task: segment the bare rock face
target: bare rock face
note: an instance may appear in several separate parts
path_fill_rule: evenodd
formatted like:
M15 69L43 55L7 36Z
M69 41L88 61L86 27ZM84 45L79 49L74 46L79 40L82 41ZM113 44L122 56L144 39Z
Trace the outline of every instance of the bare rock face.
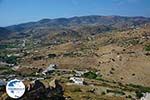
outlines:
M38 80L37 80L33 82L32 82L28 84L27 83L26 90L26 91L23 97L19 98L19 100L46 100L44 99L49 100L46 95L46 90L47 90L44 85L43 83ZM8 96L6 100L14 100L12 99L9 97Z
M56 84L58 84L58 81L55 79L50 82L49 83L49 87L52 88L56 88Z
M49 83L49 88L47 88L47 97L51 98L49 99L52 100L64 100L63 93L64 92L63 87L59 84L58 80L55 80L55 79Z
M39 99L40 100L64 100L63 93L63 88L59 83L58 81L54 79L54 80L50 82L48 87L46 87L43 83L38 80L37 80L29 85L27 89L27 91L22 99L23 100L31 100L29 99L35 100Z

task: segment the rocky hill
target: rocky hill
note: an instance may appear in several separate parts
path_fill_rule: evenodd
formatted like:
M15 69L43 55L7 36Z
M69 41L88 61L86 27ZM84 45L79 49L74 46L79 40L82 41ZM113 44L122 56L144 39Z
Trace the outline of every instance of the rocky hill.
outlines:
M85 16L68 18L47 19L43 19L39 21L35 22L24 23L22 24L14 25L3 28L0 28L0 37L3 38L10 37L19 38L23 38L32 36L34 38L42 38L44 36L46 37L50 35L53 36L53 35L60 36L64 36L64 33L69 36L70 36L74 37L83 35L82 36L98 34L103 32L110 31L114 29L120 30L124 29L135 28L139 27L150 22L150 18L142 17L131 17L113 16L102 16L93 15L89 16ZM9 34L10 33L12 34Z
M15 77L25 80L29 81L29 84L27 84L27 91L24 96L21 100L36 99L59 100L78 100L76 99L85 100L89 99L100 100L139 100L143 95L143 93L150 92L150 72L150 25L149 18L139 17L131 17L109 16L85 16L83 17L64 18L56 19L46 19L36 22L27 23L8 27L4 28L0 28L0 35L6 39L0 41L0 70L1 78L5 82L6 79L9 80ZM0 92L0 97L10 99L5 92L5 88L3 85ZM56 83L58 82L50 80L54 78L58 78L61 85ZM76 76L78 81L69 80L72 78L74 79ZM4 37L9 35L9 39ZM52 67L50 66L55 65Z
M15 32L22 31L35 28L40 27L47 27L56 28L61 27L65 28L72 27L78 27L86 25L104 25L109 26L107 25L114 27L121 28L125 27L130 28L128 27L138 26L142 24L144 24L148 22L150 22L150 18L142 17L130 17L114 16L102 16L92 15L90 16L75 17L69 18L65 18L49 19L43 19L37 22L32 22L16 25L5 27L8 29L15 31Z
M137 29L133 29L122 31L117 31L115 30L111 32L107 32L107 34L98 34L90 37L90 36L84 39L80 39L76 41L67 41L54 46L55 45L51 46L51 44L50 44L43 45L35 50L39 52L37 53L32 52L31 54L35 56L30 55L24 58L22 65L26 64L38 67L48 66L49 63L55 63L61 66L61 68L68 69L80 69L85 70L83 69L99 70L103 76L103 77L107 78L111 80L116 80L125 83L136 83L141 84L149 87L150 81L146 75L150 76L149 75L147 71L149 71L149 64L150 66L149 59L150 31L149 25L147 25ZM53 58L45 58L45 57L50 54L54 54L57 55ZM35 57L40 57L39 61L32 59ZM48 40L50 41L52 38Z

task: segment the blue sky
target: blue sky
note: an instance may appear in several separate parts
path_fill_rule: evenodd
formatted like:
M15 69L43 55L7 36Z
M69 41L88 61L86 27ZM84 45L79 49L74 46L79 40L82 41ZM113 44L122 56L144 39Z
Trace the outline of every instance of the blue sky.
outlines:
M26 22L35 21L45 18L50 18L69 17L77 16L94 15L112 15L131 16L143 16L150 17L150 0L0 0L0 26L5 26L22 23Z

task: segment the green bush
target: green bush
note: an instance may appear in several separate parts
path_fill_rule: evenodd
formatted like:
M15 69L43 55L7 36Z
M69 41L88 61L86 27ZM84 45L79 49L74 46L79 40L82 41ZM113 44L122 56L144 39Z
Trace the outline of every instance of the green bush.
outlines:
M5 91L5 86L0 86L0 91Z
M143 93L140 91L136 91L136 97L140 99L142 96L143 98Z
M13 56L9 57L5 57L4 60L6 63L12 64L16 64L17 62L17 57Z
M136 89L136 97L139 98L143 97L143 93L150 92L150 87L146 87L139 85L130 84L127 86L129 86Z
M84 73L83 77L91 79L96 79L97 76L95 72L89 71L91 72Z
M125 93L121 91L115 90L107 90L107 93L113 93L123 95L125 95Z
M0 45L0 49L13 48L15 48L15 46L10 44L5 44L7 45L1 44Z
M105 95L106 93L104 91L100 94L102 95Z
M129 96L126 96L126 98L130 98L131 100L132 96L131 95L127 95Z
M150 87L146 87L139 85L129 84L129 86L130 86L137 89L138 90L144 93L149 92L150 92Z
M102 80L103 81L101 77L97 76L96 79L97 80Z
M10 69L6 70L0 74L4 75L15 74L17 73L13 70L11 69Z
M4 49L7 48L7 45L0 45L0 49Z
M7 62L5 63L12 64L16 64L17 62L17 58L18 57L14 56L7 57L7 55L2 55L4 56L0 56L0 61Z
M48 57L50 58L54 58L58 55L54 54L48 54Z
M144 48L145 51L150 51L150 43L148 46L147 44Z

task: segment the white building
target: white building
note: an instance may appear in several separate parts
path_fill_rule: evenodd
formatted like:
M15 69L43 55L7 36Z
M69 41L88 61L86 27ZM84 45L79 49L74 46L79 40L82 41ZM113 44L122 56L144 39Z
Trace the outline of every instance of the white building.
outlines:
M11 57L13 55L11 54L7 54L7 57Z
M21 55L19 54L13 54L13 56L19 57Z
M54 71L57 67L58 66L54 64L50 64L49 67L48 67L41 73L44 75L45 75Z
M78 85L83 85L84 83L84 79L82 78L76 77L72 77L68 80L75 82L74 83Z
M22 45L22 47L25 47L26 45L26 40L24 38Z
M144 96L139 100L150 100L150 93L144 93Z
M87 71L79 71L75 70L75 74L76 72L75 76L79 77L83 75L85 73L90 72L86 70Z

